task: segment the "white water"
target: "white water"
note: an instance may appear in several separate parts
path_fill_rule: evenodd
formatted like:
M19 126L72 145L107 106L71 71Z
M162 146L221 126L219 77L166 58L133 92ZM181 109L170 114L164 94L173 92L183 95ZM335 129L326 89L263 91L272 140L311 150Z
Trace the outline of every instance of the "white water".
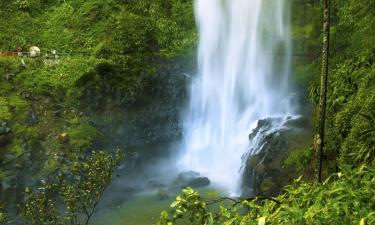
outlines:
M209 177L211 181L224 187L232 194L238 194L241 175L242 157L248 150L250 145L248 135L254 127L258 119L275 116L284 117L292 113L293 109L288 99L290 95L288 87L291 48L289 18L287 0L196 0L195 6L197 22L200 36L198 58L199 70L191 85L190 104L184 117L184 132L185 138L179 167L183 170L193 170Z

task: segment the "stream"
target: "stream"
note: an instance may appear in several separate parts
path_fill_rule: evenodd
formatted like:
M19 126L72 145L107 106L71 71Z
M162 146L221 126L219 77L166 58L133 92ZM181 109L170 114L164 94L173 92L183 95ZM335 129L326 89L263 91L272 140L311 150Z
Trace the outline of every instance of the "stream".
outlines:
M174 179L187 171L198 173L202 180L209 179L210 189L218 189L230 196L240 196L245 185L251 195L254 190L249 185L257 182L242 183L243 175L254 174L255 168L245 171L252 154L263 154L265 160L267 152L271 152L272 147L266 146L268 139L281 146L286 146L278 137L291 127L286 125L299 118L290 80L291 39L290 32L289 0L195 0L196 21L199 33L198 60L198 72L192 79L188 89L190 101L185 108L178 123L182 123L183 137L180 143L172 150L173 158L154 164L153 168L143 168L132 174L120 175L107 191L96 215L92 221L92 225L150 225L156 223L161 211L167 208L181 189ZM267 147L265 152L261 152L263 145ZM256 135L249 136L256 129ZM270 162L275 159L268 157ZM273 152L278 157L279 152Z

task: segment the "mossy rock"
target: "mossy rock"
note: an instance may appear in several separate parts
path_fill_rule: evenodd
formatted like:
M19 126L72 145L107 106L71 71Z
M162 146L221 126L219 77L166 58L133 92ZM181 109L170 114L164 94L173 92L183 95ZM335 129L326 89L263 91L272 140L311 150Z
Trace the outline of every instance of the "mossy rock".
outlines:
M298 118L268 118L263 120L259 120L257 126L249 136L250 140L259 145L253 146L249 149L249 155L245 158L246 162L243 173L242 192L244 196L265 195L277 195L281 190L279 189L289 182L290 176L289 169L284 167L284 162L294 150L306 145L306 143L310 143L310 138L308 138L310 133L309 123L304 119L300 117Z

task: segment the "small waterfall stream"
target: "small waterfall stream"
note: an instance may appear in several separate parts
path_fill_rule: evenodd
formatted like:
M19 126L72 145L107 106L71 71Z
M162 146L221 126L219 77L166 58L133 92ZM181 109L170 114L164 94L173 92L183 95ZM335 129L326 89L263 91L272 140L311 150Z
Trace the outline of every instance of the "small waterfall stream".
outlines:
M184 131L185 139L182 147L179 167L183 170L191 170L199 172L203 175L209 177L212 182L223 187L231 194L239 194L241 175L242 158L250 148L249 134L256 125L259 119L270 117L285 117L292 114L294 110L290 100L289 79L290 69L291 45L288 0L196 0L195 5L196 18L200 34L198 58L199 70L190 87L190 103L184 115Z

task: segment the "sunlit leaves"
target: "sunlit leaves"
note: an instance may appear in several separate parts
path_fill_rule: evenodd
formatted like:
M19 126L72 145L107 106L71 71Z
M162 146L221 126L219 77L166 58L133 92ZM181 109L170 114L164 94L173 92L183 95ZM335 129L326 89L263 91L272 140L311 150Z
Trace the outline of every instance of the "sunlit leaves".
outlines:
M209 204L213 202L211 198L207 199L203 198L196 192L191 189L185 189L182 194L177 197L175 202L170 206L173 208L172 214L168 214L166 211L162 212L159 224L164 225L166 221L173 221L188 219L193 224L231 224L235 225L256 224L322 224L358 224L360 220L365 221L367 225L375 222L375 213L372 211L375 206L375 168L366 166L362 166L354 170L346 165L338 174L334 174L322 184L304 183L300 177L291 185L287 187L284 194L276 198L281 204L271 201L261 201L257 198L247 201L243 201L233 204L227 204L215 198L215 202L222 203L217 205L209 205L209 207L202 207L204 203ZM176 212L179 212L176 218Z
M59 183L49 182L44 182L42 186L37 190L27 191L29 194L23 210L23 215L27 224L36 225L76 225L85 224L91 217L94 212L96 207L99 202L104 191L111 181L113 171L122 155L118 153L113 158L110 153L101 152L93 152L89 158L79 163L79 165L72 167L67 177L59 177Z

